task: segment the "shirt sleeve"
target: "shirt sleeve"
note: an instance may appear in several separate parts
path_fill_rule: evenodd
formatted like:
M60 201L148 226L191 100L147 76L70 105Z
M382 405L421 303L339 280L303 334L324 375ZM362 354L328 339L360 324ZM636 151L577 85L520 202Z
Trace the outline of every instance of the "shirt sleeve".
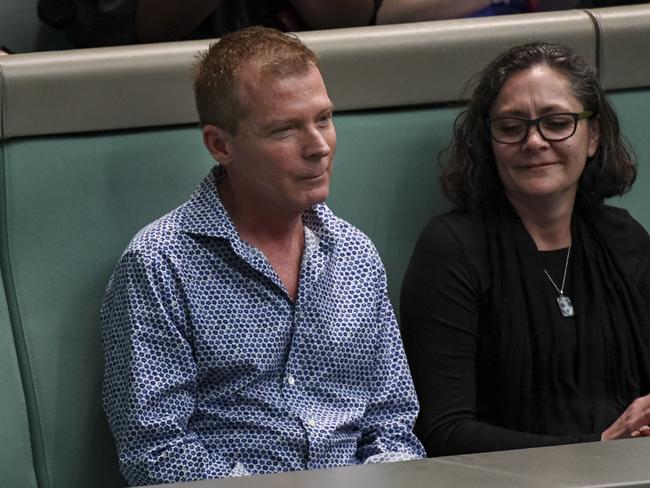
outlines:
M385 272L380 260L377 256L377 318L378 324L376 364L371 391L372 396L362 421L362 437L358 445L357 456L362 463L375 463L416 459L424 457L424 451L421 444L413 433L413 427L418 410L418 404L395 317L388 297Z
M181 283L172 263L164 256L145 256L136 252L127 252L122 257L109 283L101 313L105 363L103 402L111 429L116 440L122 473L131 485L143 485L194 480L246 474L246 468L238 463L230 463L207 451L191 427L191 419L197 393L196 377L197 372L192 349L188 313Z
M460 236L458 231L439 219L434 219L424 231L417 244L403 282L401 306L401 320L403 340L420 403L420 412L415 430L430 456L436 456L564 444L599 440L600 434L591 433L582 435L539 435L507 429L477 419L476 395L477 391L476 364L481 294L477 268L470 265L468 258L478 251L467 244L468 236Z

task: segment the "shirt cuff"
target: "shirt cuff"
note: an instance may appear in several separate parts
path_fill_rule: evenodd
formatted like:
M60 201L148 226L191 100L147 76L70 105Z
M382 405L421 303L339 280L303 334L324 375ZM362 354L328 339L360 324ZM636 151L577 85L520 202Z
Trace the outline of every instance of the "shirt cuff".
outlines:
M228 476L231 477L237 477L250 476L250 474L246 469L242 463L238 462L237 462L231 471Z
M406 461L420 459L421 457L417 454L401 452L384 452L386 453L381 453L370 456L365 460L363 464L372 464L390 462Z

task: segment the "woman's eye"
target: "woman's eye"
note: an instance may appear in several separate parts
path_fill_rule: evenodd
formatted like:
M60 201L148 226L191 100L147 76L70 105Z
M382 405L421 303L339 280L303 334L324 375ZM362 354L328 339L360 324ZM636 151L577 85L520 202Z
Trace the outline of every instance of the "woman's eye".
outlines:
M499 126L499 131L506 133L516 133L522 130L523 125L519 123L510 123L508 124L504 124Z
M545 119L542 124L547 128L553 130L558 130L565 129L573 123L572 119L559 117L557 118Z

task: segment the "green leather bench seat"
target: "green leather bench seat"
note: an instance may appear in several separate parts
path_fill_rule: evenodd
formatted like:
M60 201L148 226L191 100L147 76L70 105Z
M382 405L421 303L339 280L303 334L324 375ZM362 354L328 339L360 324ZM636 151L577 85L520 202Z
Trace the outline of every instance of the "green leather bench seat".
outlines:
M19 139L6 143L5 178L7 221L7 251L11 257L11 276L16 295L16 313L25 341L24 360L29 368L35 394L30 407L37 444L33 448L43 487L86 486L118 486L123 483L118 475L113 445L101 408L101 384L102 354L98 324L98 314L105 285L121 251L141 225L182 201L209 167L198 145L185 142L197 134L195 128L149 132ZM186 158L177 158L180 150ZM143 147L148 155L143 158Z
M618 113L622 131L638 159L638 176L631 192L621 198L612 198L608 203L626 208L650 232L650 137L648 137L648 126L650 122L650 86L645 89L618 91L610 94L612 100ZM647 32L650 36L650 26Z
M0 274L0 420L0 437L3 447L0 451L0 478L2 486L11 487L36 487L36 477L32 458L31 443L25 398L10 320L2 277Z
M28 371L33 391L30 408L34 456L40 477L40 486L54 487L81 486L118 486L122 483L116 469L115 452L100 407L102 356L98 325L98 313L106 282L122 250L139 228L185 200L214 163L202 146L200 132L194 125L164 129L48 137L22 138L5 141L6 258L6 272L15 291L15 318L22 333L24 371ZM418 231L435 207L444 203L428 189L435 186L435 146L447 136L451 114L445 110L414 110L343 114L335 118L340 137L330 206L373 236L388 265L393 298L399 293L399 279ZM405 146L404 139L427 141L425 145ZM11 412L25 414L25 409L13 405ZM373 193L376 199L359 198ZM439 133L439 139L428 137Z
M34 388L39 394L33 398L42 444L33 448L51 487L84 486L103 480L99 486L119 486L115 456L100 407L101 349L97 321L104 286L121 251L139 228L183 201L212 165L195 127L180 127L163 130L124 132L94 136L61 136L10 141L6 147L9 157L5 165L7 196L9 247L21 325L28 348L26 352ZM361 228L374 240L388 271L391 300L397 305L401 279L417 234L431 215L450 207L437 188L437 153L446 146L456 109L432 108L338 114L335 119L339 141L330 201L335 212ZM647 212L643 212L650 180L639 178L638 188L622 202L650 229ZM617 104L650 105L650 92L617 93ZM631 137L635 150L650 154L646 138Z

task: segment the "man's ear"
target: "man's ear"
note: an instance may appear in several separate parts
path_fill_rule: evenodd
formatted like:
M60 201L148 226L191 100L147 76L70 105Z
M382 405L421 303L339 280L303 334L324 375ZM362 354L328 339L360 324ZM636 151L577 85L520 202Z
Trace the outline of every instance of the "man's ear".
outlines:
M205 146L214 159L222 166L226 167L231 163L230 144L230 140L232 136L226 131L214 125L207 124L202 128L203 140Z

